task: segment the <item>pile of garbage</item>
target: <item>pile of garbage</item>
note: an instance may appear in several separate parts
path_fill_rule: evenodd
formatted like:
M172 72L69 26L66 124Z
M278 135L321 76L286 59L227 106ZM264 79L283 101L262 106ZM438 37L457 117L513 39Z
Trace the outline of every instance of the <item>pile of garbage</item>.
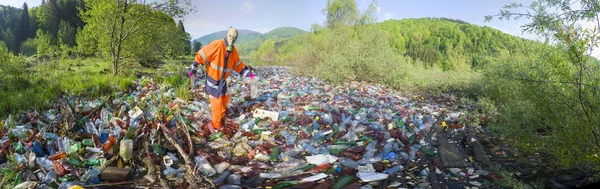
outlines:
M206 95L200 90L195 93L197 97L193 101L177 98L173 89L157 83L151 78L140 78L131 90L98 99L73 96L65 97L54 107L43 112L29 111L17 116L9 116L0 123L2 133L0 155L2 185L18 188L61 188L126 186L141 187L154 186L188 188L341 188L431 188L431 174L444 175L442 180L462 181L475 188L482 185L473 177L486 172L478 167L465 169L444 167L439 159L436 130L446 129L446 122L460 132L462 127L450 124L465 116L461 112L449 110L450 104L430 99L417 98L410 100L380 86L351 82L344 86L335 86L316 78L292 76L284 67L267 67L256 70L261 79L258 83L258 93L253 99L243 80L232 77L229 82L231 98L227 113L229 118L223 131L204 130L210 119L210 106Z

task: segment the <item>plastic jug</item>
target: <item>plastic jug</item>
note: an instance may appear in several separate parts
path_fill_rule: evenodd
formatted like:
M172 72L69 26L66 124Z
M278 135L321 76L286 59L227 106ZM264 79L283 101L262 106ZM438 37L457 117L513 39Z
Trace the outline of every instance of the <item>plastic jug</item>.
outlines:
M121 158L125 161L129 161L132 157L133 147L133 141L130 139L125 139L121 141L120 142L120 150L119 154Z

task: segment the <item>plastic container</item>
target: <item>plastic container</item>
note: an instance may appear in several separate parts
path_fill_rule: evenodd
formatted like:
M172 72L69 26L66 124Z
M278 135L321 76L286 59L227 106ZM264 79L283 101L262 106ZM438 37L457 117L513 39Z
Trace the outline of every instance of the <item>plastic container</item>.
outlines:
M198 168L199 171L209 177L214 175L215 173L216 175L216 171L206 159L205 157L201 156L196 156L195 159L195 163L197 164Z
M110 135L108 138L108 139L104 145L102 146L102 150L106 153L115 145L117 141L116 142L116 137L114 135Z
M249 83L251 88L251 98L255 99L258 98L258 80L257 82L258 78L256 77L251 79L250 79Z
M123 160L127 162L127 161L131 160L133 153L133 141L130 139L125 139L120 142L120 148L119 155Z

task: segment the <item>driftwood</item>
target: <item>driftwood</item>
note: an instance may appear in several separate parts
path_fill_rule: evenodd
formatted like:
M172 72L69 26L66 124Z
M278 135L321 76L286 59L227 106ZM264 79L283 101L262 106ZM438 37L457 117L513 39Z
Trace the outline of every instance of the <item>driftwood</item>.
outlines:
M200 187L196 181L202 180L206 182L209 186L210 188L214 188L216 187L214 183L209 179L203 175L199 176L195 174L194 169L195 162L192 161L190 157L184 150L167 132L168 128L167 129L165 125L161 124L160 123L160 128L164 136L177 150L184 160L186 168L185 178L190 185L190 188L200 188Z
M75 118L73 114L73 111L68 102L64 97L61 97L58 102L59 102L61 115L62 115L62 121L61 121L66 127L67 131L72 129L75 125Z

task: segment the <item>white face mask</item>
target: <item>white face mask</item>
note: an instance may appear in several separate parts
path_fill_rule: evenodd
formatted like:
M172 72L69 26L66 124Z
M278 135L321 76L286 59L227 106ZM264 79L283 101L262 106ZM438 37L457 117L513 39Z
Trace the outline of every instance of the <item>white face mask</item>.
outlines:
M231 52L233 50L234 44L237 39L238 33L237 29L230 27L226 35L225 40L226 38L228 45L226 50Z

